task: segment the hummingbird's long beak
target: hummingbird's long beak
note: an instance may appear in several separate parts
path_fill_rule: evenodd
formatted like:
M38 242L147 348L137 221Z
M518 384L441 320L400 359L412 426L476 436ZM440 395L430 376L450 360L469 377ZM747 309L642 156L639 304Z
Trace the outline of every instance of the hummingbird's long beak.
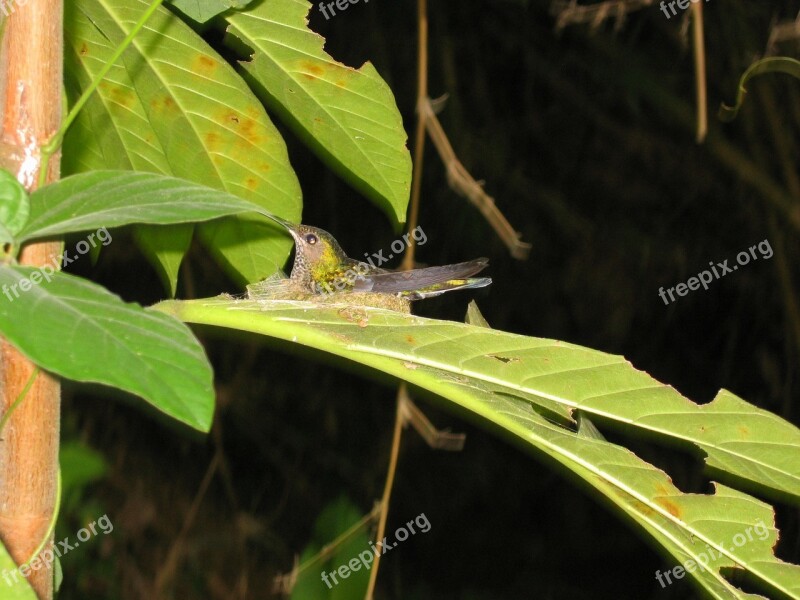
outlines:
M275 215L264 212L263 215L279 224L288 230L291 231L294 229L295 225Z
M297 244L299 240L296 230L296 225L276 216L277 215L262 213L267 217L285 228L291 235Z

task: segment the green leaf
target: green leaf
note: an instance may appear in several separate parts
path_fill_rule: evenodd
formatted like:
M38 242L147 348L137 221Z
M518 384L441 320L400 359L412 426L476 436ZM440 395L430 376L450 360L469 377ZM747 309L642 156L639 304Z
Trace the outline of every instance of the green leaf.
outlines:
M28 219L30 208L28 195L25 189L11 173L0 169L0 245L13 242L15 237L24 226Z
M188 179L246 199L293 222L300 221L301 195L299 184L289 162L285 144L260 103L240 76L187 25L165 8L159 9L102 83L67 134L64 152L64 172L73 173L95 169L126 169L152 171ZM67 87L73 99L85 89L148 5L140 0L78 0L65 4ZM270 275L283 265L293 245L285 236L264 236L263 219L253 216L232 218L197 228L203 242L232 275L243 281L255 281ZM149 256L159 258L162 272L170 275L169 287L174 288L175 248L182 246L181 232L173 232L179 240L168 238L162 245L146 233L137 240L150 246Z
M167 315L147 310L136 304L124 302L103 288L88 281L46 268L41 270L16 266L0 266L0 333L33 362L50 372L75 381L100 383L138 395L166 414L201 431L210 429L214 403L211 369L202 347L185 325Z
M303 0L265 0L249 10L226 15L230 33L253 50L252 60L240 64L256 83L254 87L271 109L276 112L317 155L349 183L379 206L395 224L404 222L410 192L411 160L406 144L407 137L392 92L369 62L357 70L337 62L323 51L324 39L307 28L307 15L311 4Z
M781 492L800 502L800 461L786 459L800 452L800 430L776 415L750 405L729 392L723 390L710 404L696 405L669 386L659 383L621 357L558 341L528 337L464 324L425 319L400 313L363 307L340 308L308 303L211 299L158 304L183 320L226 326L307 344L381 370L440 394L453 386L518 398L562 424L574 427L573 410L580 410L601 428L605 424L627 433L679 444L692 451L704 451L708 466L760 486L766 491Z
M170 0L170 3L190 18L199 23L203 23L223 12L230 9L240 9L250 4L253 0Z
M170 297L175 297L177 290L177 283L181 264L191 242L195 226L189 225L175 225L173 226L139 226L135 228L134 238L140 249L155 267L164 287L168 292Z
M18 240L22 241L70 233L117 227L137 223L161 225L207 221L229 215L258 212L265 214L262 208L236 196L181 179L151 173L127 171L94 171L87 173L70 176L38 190L32 195L32 210L27 224L18 235ZM263 234L282 235L272 221L266 220L270 227L262 227Z
M17 570L17 566L13 559L9 554L4 545L0 541L0 572L3 576L0 580L0 597L4 600L37 600L37 596L26 579Z
M799 430L787 422L724 391L709 405L697 406L618 357L558 341L533 338L463 324L437 321L385 310L353 306L335 307L296 302L217 299L159 303L158 308L189 322L222 326L253 332L325 351L393 376L439 395L449 406L584 480L660 544L672 566L699 559L712 548L714 556L705 555L710 567L689 574L715 598L756 598L733 587L720 570L745 569L765 590L793 597L800 595L800 567L783 563L771 551L777 538L773 513L766 503L718 483L714 494L684 494L666 474L620 446L605 441L597 430L579 430L571 414L577 409L599 426L612 426L625 433L644 433L659 442L707 452L707 463L721 476L758 485L762 491L798 502L800 498ZM746 535L751 537L737 545L738 535Z
M70 514L74 511L86 510L86 502L82 499L86 487L102 478L107 470L107 465L102 455L83 443L78 441L63 442L59 450L59 462L61 470L61 485L62 489L60 515Z
M107 469L106 463L102 455L79 441L73 441L62 444L59 450L59 460L62 476L62 495L65 496L80 491L88 485L103 477Z
M63 570L60 561L59 557L56 556L54 560L53 573L54 571L54 590L57 594L63 582Z
M327 585L321 577L323 571L327 573L334 572L340 567L359 557L360 553L367 552L372 553L367 527L356 525L363 519L357 507L343 496L325 507L316 520L313 539L303 551L299 561L301 565L308 563L309 567L299 573L290 597L291 600L359 600L364 599L370 576L369 569L362 567L364 563L359 561L358 570L350 572L347 578L337 578L336 585L329 577ZM310 561L333 543L337 544L328 555L326 559L311 563Z
M783 73L791 75L800 80L800 61L786 57L769 57L755 62L746 70L740 79L736 102L733 107L727 105L723 103L720 108L718 116L724 122L729 122L735 119L743 103L746 93L746 84L753 77L761 74L770 73Z

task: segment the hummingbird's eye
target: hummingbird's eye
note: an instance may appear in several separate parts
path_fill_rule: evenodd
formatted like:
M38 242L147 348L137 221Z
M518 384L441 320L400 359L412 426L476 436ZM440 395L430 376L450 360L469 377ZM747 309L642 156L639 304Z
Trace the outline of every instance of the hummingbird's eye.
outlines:
M317 243L318 239L316 235L312 234L308 234L305 236L305 240L308 244L313 245Z

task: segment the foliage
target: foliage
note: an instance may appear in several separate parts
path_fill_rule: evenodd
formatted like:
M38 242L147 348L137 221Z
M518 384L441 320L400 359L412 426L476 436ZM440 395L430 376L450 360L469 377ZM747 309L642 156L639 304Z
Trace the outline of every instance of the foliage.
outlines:
M140 0L78 0L67 4L67 87L72 104L96 82L99 86L68 132L64 146L64 170L72 176L27 196L6 173L0 181L0 240L6 252L0 271L0 333L42 368L68 379L106 384L139 396L170 417L202 431L210 430L214 408L211 367L202 347L184 322L218 326L275 338L282 347L307 346L432 392L446 408L472 419L586 484L680 563L695 562L711 547L719 556L690 574L711 598L752 598L730 583L726 570L743 569L769 592L800 598L800 567L781 562L772 551L778 536L771 507L737 488L799 503L800 430L723 389L711 404L698 405L631 366L624 358L562 342L495 331L476 320L462 324L355 306L325 307L313 303L259 302L229 298L162 302L151 309L125 302L105 288L77 276L15 265L19 249L29 241L132 225L143 254L159 269L168 295L175 295L180 268L194 235L237 282L253 282L273 274L287 258L291 241L268 223L269 213L298 221L302 204L300 186L282 137L267 113L275 114L328 167L382 210L395 228L404 222L412 172L402 122L391 91L371 64L355 69L339 64L323 51L322 38L307 28L308 3L295 0L265 0L235 12L207 3L193 16L200 21L220 13L229 37L217 50L167 8L159 8L101 82L101 69L135 27L148 4ZM727 484L716 484L714 494L688 494L675 487L668 475L619 444L609 442L578 424L587 416L604 428L680 447L705 457L707 467ZM765 537L731 548L733 537L762 522ZM250 56L240 62L222 57L245 48Z

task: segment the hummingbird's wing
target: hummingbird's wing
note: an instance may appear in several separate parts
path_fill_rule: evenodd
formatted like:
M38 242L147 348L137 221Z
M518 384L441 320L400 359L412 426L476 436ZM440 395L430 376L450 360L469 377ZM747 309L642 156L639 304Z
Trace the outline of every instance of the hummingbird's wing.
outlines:
M471 287L481 287L490 283L490 279L484 278L471 281L463 279L484 269L488 264L488 258L480 258L461 263L396 272L371 273L367 274L363 281L358 281L356 287L366 291L381 293L396 293L416 290L446 284L454 280L459 280L460 285L454 285L445 289L438 290L434 295L458 287L465 287L469 282Z

